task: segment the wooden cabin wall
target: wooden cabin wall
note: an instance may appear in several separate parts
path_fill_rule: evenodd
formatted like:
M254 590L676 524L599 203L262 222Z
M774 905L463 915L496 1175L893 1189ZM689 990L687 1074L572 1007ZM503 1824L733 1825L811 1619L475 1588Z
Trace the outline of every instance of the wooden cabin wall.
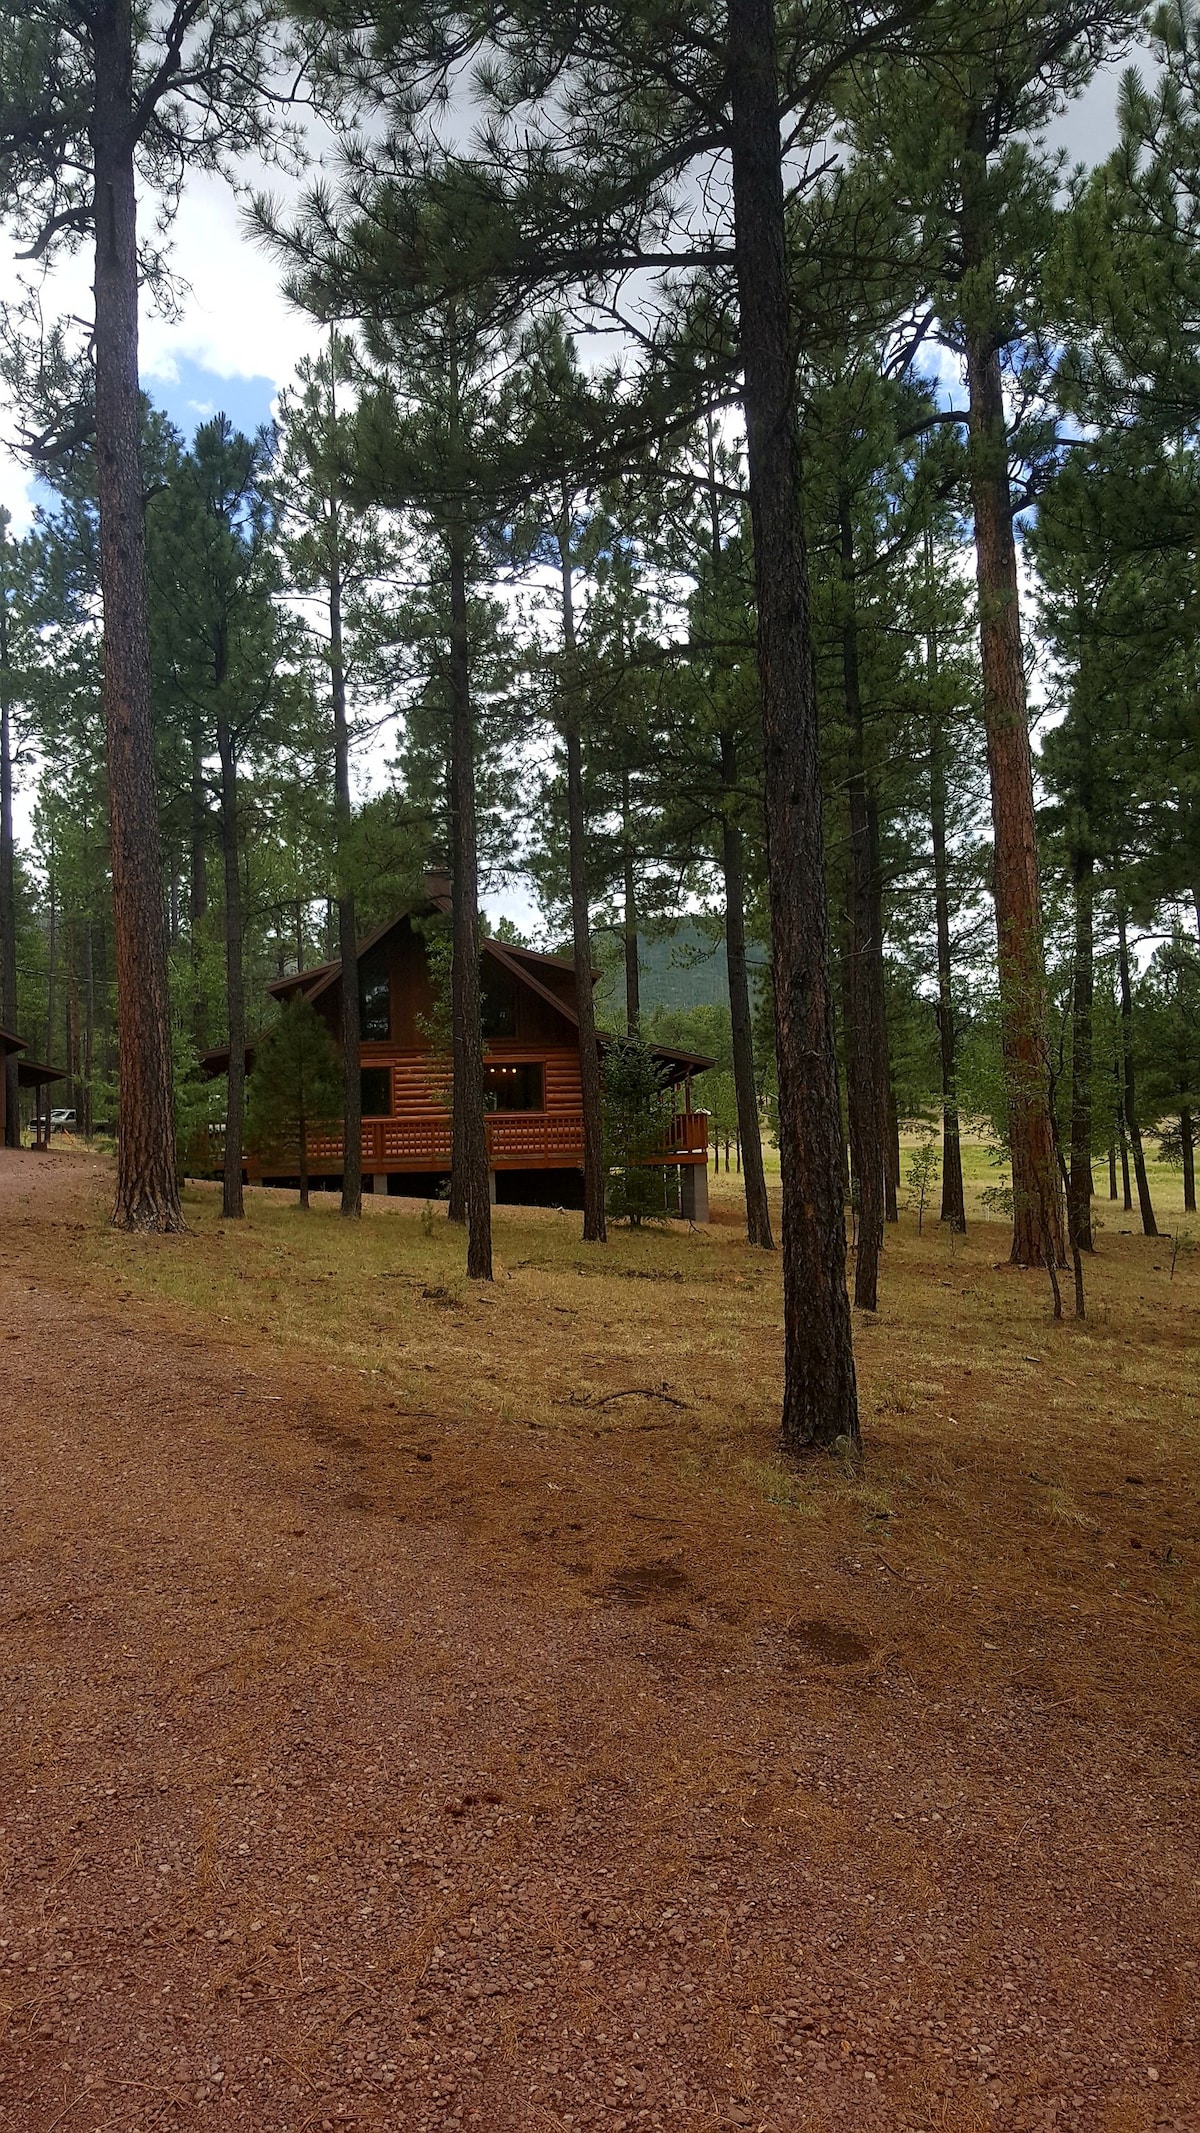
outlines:
M396 927L386 942L392 1034L388 1041L362 1042L360 1056L363 1067L392 1067L392 1116L416 1120L444 1118L447 1106L449 1063L434 1059L422 1023L427 1025L435 1005L424 938L406 922ZM488 1041L484 1052L489 1059L537 1062L542 1066L546 1112L579 1112L582 1099L577 1041L571 1028L549 1003L497 966L497 975L511 983L516 1012L516 1036ZM341 985L339 979L315 1003L336 1041L340 1037Z

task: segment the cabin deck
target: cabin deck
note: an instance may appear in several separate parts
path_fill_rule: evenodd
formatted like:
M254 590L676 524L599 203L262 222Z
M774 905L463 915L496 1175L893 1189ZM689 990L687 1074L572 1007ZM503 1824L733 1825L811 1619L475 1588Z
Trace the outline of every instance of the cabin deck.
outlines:
M490 1170L562 1169L583 1164L582 1113L560 1111L488 1115L485 1122ZM438 1117L366 1119L362 1127L362 1165L364 1177L448 1172L451 1159L451 1125L448 1113ZM706 1113L680 1112L671 1117L664 1132L661 1156L649 1159L667 1165L705 1166L708 1152L708 1121ZM344 1156L341 1133L315 1130L306 1136L309 1174L315 1178L340 1175ZM295 1155L273 1160L269 1152L247 1151L244 1168L249 1183L295 1170ZM204 1169L218 1171L223 1159L223 1130L216 1126L209 1130Z

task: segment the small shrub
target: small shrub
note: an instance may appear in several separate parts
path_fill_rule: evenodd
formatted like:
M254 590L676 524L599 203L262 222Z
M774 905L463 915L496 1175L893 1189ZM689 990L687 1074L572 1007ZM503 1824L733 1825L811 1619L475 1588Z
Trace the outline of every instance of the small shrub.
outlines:
M649 1045L639 1037L613 1040L605 1051L603 1067L603 1122L608 1211L612 1218L635 1227L666 1219L662 1166L649 1160L662 1152L664 1123L662 1072Z
M909 1191L907 1203L908 1211L916 1211L918 1219L918 1235L922 1234L924 1213L934 1187L940 1175L941 1159L934 1136L930 1134L920 1141L910 1157L906 1175Z

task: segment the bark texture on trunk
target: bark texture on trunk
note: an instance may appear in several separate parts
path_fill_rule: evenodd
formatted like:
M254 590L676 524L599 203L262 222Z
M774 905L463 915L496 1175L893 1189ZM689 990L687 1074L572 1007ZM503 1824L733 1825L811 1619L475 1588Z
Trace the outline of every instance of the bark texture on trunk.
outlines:
M943 1125L943 1152L941 1218L954 1233L965 1234L966 1224L957 1087L957 1030L954 1010L947 829L947 788L944 728L935 714L930 735L930 813L934 890L938 988L937 1006Z
M627 1034L637 1036L640 1028L640 976L638 934L637 892L634 849L632 841L629 778L627 772L622 774L623 898L623 939Z
M561 729L566 749L569 865L576 1013L578 1018L583 1148L583 1241L606 1242L606 1218L600 1071L591 970L590 920L586 872L586 830L573 594L573 564L569 515L565 506L558 527L562 620L566 689L561 714Z
M726 961L730 1000L733 1070L749 1244L768 1251L774 1249L764 1167L753 1049L752 1020L746 955L744 865L742 831L730 811L737 780L736 746L732 734L721 736L722 778L726 794L726 810L722 817L722 863L724 876Z
M150 675L140 443L141 411L138 369L138 274L133 126L133 29L131 0L113 0L91 16L96 88L93 126L95 239L95 457L104 635L104 692L118 1017L119 1104L115 1222L124 1228L164 1232L182 1230L174 1135L171 1032L160 845L150 704Z
M858 1220L854 1296L856 1306L873 1312L877 1307L878 1269L883 1245L886 1159L887 1071L880 900L875 883L877 834L866 763L864 718L861 691L855 583L855 546L849 494L843 487L839 495L842 682L847 722L850 856L847 1090L851 1162L858 1193Z
M228 718L220 715L217 722L217 739L221 773L220 824L224 893L224 936L227 1020L229 1044L222 1205L223 1217L238 1220L245 1214L242 1179L245 1090L245 1015L236 752Z
M1074 913L1070 1152L1067 1196L1069 1235L1081 1251L1094 1249L1091 1204L1092 1195L1094 936L1094 868L1091 850L1081 845L1075 852L1073 865Z
M786 1448L858 1446L859 1428L841 1185L841 1145L829 963L816 690L801 502L801 476L787 262L773 0L728 0L731 145L741 356L754 550L779 1088L779 1129L783 1193L782 1235L784 1342L783 1442Z
M203 767L203 742L198 721L190 736L191 768L189 802L189 867L188 900L190 951L193 987L192 1032L197 1052L203 1052L208 1046L207 1016L201 976L202 956L200 929L208 908L207 863L208 809Z
M94 954L93 929L90 923L85 927L83 942L84 978L83 1103L82 1120L85 1137L91 1138L93 1130L93 1105L95 1033Z
M56 996L58 915L57 878L52 851L47 870L48 927L47 1003L45 1057L50 1062L54 1051L54 1023Z
M1119 897L1117 901L1118 975L1120 992L1121 1078L1122 1107L1126 1138L1132 1153L1140 1216L1144 1235L1154 1237L1159 1234L1150 1193L1136 1103L1136 1081L1132 1039L1132 999L1127 937L1127 912Z
M1115 1087L1115 1106L1122 1181L1122 1203L1124 1212L1132 1212L1131 1184L1125 1119L1123 1074L1121 1057L1116 1057L1113 1063Z
M1032 768L999 343L994 322L1000 311L992 246L987 165L980 120L976 122L964 156L963 258L984 323L965 327L970 446L970 482L975 525L983 704L994 838L993 882L997 927L1002 1049L1006 1086L1014 1205L1013 1262L1030 1266L1042 1263L1048 1250L1061 1263L1064 1251L1061 1197L1048 1104L1045 982Z
M454 1132L461 1165L461 1185L468 1233L467 1274L470 1279L492 1280L491 1205L485 1124L478 912L478 874L473 723L470 680L465 534L455 525L447 536L450 589L451 790L453 863L452 886L452 1002L454 1037Z
M349 762L349 738L343 629L343 589L338 500L331 498L328 525L330 670L334 738L335 818L338 852L337 938L341 969L341 1030L343 1106L343 1164L341 1214L350 1219L360 1218L362 1210L362 1139L360 1010L355 899L348 878L348 847L352 817Z
M17 1013L17 967L12 738L12 683L9 611L8 534L5 526L0 526L0 545L4 565L0 574L0 1025L15 1034ZM20 1147L18 1084L18 1059L16 1053L6 1055L2 1069L3 1085L0 1089L4 1146L12 1148Z
M887 1124L885 1186L885 1220L890 1223L898 1223L898 1199L901 1182L901 1164L899 1118L895 1089L889 1072L887 1083Z

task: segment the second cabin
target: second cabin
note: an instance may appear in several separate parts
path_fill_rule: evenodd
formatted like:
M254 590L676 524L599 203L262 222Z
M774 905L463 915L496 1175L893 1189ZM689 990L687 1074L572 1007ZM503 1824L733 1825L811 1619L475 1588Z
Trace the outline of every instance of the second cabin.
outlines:
M569 961L487 938L481 943L481 999L487 1144L493 1198L500 1202L570 1206L582 1205L582 1100L574 967ZM439 1004L429 957L429 934L451 907L438 882L362 942L359 953L362 1162L365 1189L426 1197L439 1192L451 1168L450 1066L433 1042ZM664 1207L693 1220L707 1220L707 1116L692 1106L692 1079L713 1061L664 1046L653 1047L664 1091L662 1153L653 1160L663 1171ZM304 994L340 1045L342 965L337 960L275 980L267 989L281 1003ZM340 1132L317 1128L305 1135L313 1182L341 1180L343 1144ZM275 1175L268 1152L247 1149L246 1179L268 1184L292 1181ZM212 1075L227 1069L228 1050L208 1052L203 1063Z

